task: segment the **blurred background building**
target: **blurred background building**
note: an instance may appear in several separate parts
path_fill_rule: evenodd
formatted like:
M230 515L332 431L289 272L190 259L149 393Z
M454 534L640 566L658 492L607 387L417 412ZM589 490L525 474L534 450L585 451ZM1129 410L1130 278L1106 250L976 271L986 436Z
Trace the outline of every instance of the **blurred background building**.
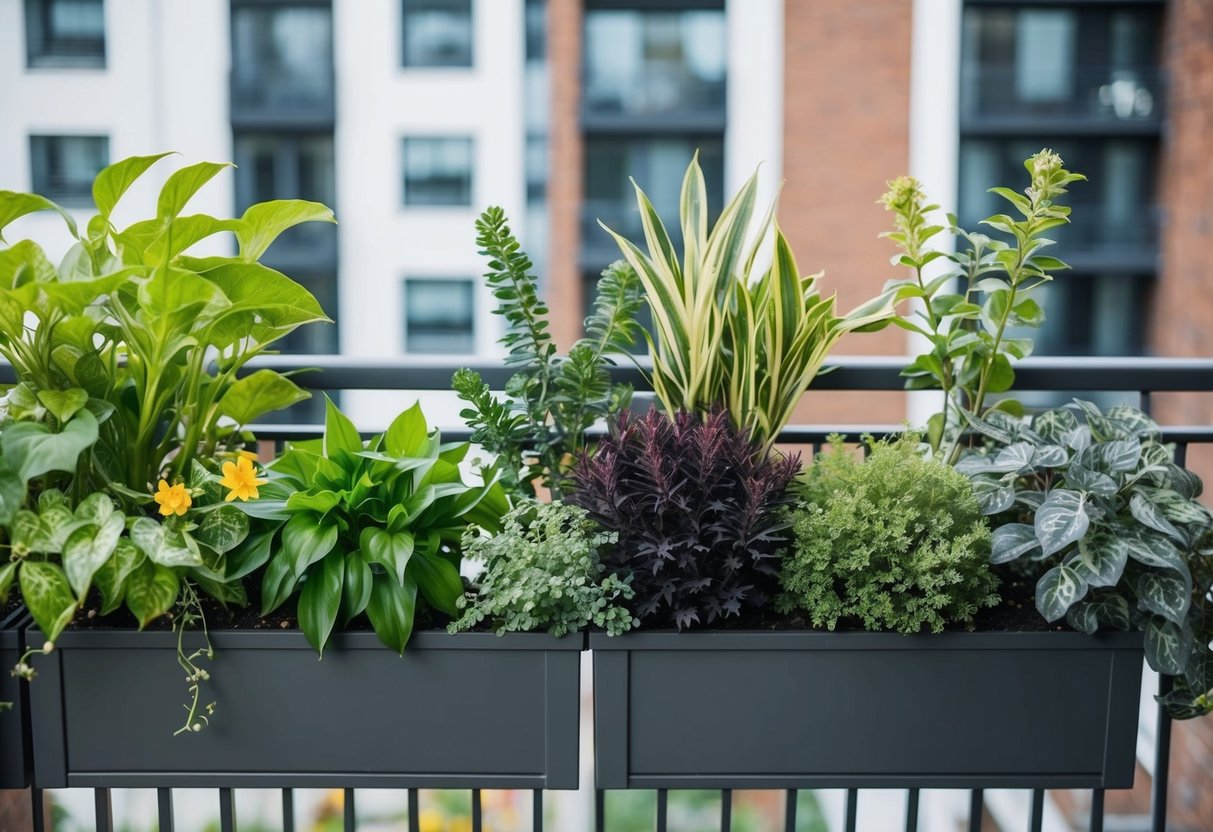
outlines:
M566 346L577 337L600 270L618 255L597 220L631 235L640 232L629 175L644 187L668 222L676 219L679 181L697 149L715 208L758 167L763 198L780 195L780 220L805 271L823 270L844 307L860 302L892 276L889 244L876 238L890 220L876 201L888 179L909 171L967 227L998 208L990 184L1025 185L1022 158L1048 145L1091 181L1073 188L1074 224L1060 232L1058 253L1075 267L1049 288L1039 354L1213 356L1213 15L1211 0L359 0L0 0L0 188L36 191L87 214L92 176L111 160L173 148L186 160L233 160L239 167L201 192L194 207L209 213L239 212L255 201L296 196L333 205L340 225L296 228L273 246L265 261L309 286L338 324L298 332L285 347L300 353L338 352L353 356L495 356L499 332L474 242L473 218L489 203L504 206L545 282L555 335ZM1213 829L1213 730L1179 725L1171 796L1174 829ZM908 415L905 395L864 393L805 399L806 422L895 422ZM840 353L903 354L909 348L900 329L844 341ZM1208 423L1213 405L1194 395L1156 402L1168 422ZM25 217L11 234L67 245L53 218ZM1062 793L1050 808L1052 828L1067 830L1084 809ZM1119 830L1146 829L1141 789L1123 802ZM375 404L359 400L360 416L374 423ZM1150 760L1138 780L1148 789Z

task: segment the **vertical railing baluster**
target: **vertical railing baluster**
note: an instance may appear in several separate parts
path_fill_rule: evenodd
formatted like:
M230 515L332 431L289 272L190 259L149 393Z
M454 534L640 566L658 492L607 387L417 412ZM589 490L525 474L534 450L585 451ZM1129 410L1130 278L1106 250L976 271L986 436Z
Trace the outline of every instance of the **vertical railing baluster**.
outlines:
M605 832L605 791L601 789L595 789L595 828L596 832Z
M1105 793L1103 789L1093 789L1089 825L1089 832L1103 832L1104 828L1105 802Z
M355 794L353 788L347 788L343 790L343 806L344 832L356 832L357 823L356 814Z
M732 812L732 789L721 789L721 832L731 832Z
M1044 799L1045 794L1044 789L1034 789L1032 793L1030 822L1029 827L1030 832L1041 832L1043 823Z
M113 832L114 825L111 795L109 788L98 788L94 790L95 804L95 819L97 832Z
M34 832L46 832L44 807L45 797L43 790L35 787L30 787L31 813Z
M472 832L482 832L482 814L481 789L472 789Z
M419 808L418 789L411 787L408 791L408 806L409 832L419 832Z
M969 819L969 824L968 828L969 832L981 832L984 809L983 801L984 794L982 789L972 789L971 793Z
M1171 718L1164 705L1159 704L1156 737L1155 759L1151 795L1151 832L1165 832L1166 827L1171 739ZM1159 698L1164 698L1171 692L1173 685L1173 677L1159 673L1158 692Z
M1139 409L1144 413L1148 415L1151 413L1151 390L1139 390Z
M919 789L913 788L907 791L906 832L917 832L919 812Z
M657 789L657 796L656 819L656 832L667 832L668 793L666 789Z
M543 832L544 816L544 793L542 789L535 789L533 792L533 832Z
M785 815L785 832L795 832L796 825L798 792L795 788L786 790Z
M171 788L157 788L158 814L158 832L173 832L174 828L173 797Z
M219 788L220 814L220 826L221 832L237 832L237 821L235 809L233 790L230 788Z
M294 817L294 809L293 790L285 787L281 792L283 823L283 828L284 832L294 832L295 828Z
M844 823L844 829L848 832L855 832L857 821L858 789L847 789L846 813Z

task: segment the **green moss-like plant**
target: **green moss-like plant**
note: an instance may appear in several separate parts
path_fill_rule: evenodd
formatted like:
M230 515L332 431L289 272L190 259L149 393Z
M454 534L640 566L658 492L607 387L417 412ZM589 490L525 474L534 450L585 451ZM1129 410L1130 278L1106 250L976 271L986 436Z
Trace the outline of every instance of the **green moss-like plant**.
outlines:
M558 637L591 624L606 629L610 635L619 635L637 624L621 601L634 597L629 581L612 574L607 576L598 556L600 548L614 544L615 535L602 530L580 507L560 503L544 504L527 501L504 516L502 530L491 538L468 532L464 539L464 557L486 562L476 590L458 601L464 615L449 626L452 632L470 629L487 619L497 633L545 630Z
M996 579L989 566L991 536L974 493L963 474L918 452L919 436L910 434L891 442L869 442L870 452L865 461L845 449L837 436L802 480L804 502L792 511L793 543L780 576L784 592L777 604L785 612L803 611L815 626L835 629L840 619L854 618L867 629L915 633L927 628L937 633L953 622L970 626L979 608L997 604Z

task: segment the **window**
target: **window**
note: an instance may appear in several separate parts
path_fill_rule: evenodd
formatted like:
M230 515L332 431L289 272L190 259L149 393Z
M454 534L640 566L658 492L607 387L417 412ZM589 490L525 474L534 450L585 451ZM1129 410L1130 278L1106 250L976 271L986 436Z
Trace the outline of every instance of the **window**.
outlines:
M405 350L410 353L466 354L475 353L473 281L464 279L409 279L404 282Z
M109 164L109 139L103 136L31 136L30 142L32 191L68 207L92 207L92 183L97 174Z
M402 65L411 68L438 67L471 67L473 63L473 35L472 0L402 0Z
M585 108L591 113L641 115L676 112L723 111L725 106L726 32L724 10L655 11L591 9L585 17Z
M25 15L27 54L27 65L32 68L52 66L99 68L106 64L104 6L102 0L25 0Z
M236 211L241 214L250 204L277 199L303 199L335 207L335 170L333 137L328 134L237 132L234 139ZM336 227L326 223L305 223L287 230L275 242L267 254L267 263L293 273L301 268L336 267Z
M234 109L249 108L276 111L300 111L331 108L333 99L332 13L330 8L318 6L238 5L232 9L232 104Z
M470 206L472 201L473 142L470 138L456 137L421 137L404 139L404 205L409 206Z

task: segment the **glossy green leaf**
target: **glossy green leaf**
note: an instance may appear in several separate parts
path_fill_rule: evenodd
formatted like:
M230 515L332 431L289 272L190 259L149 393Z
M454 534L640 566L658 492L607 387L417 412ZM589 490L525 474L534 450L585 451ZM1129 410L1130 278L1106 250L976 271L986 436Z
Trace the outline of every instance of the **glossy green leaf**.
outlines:
M200 542L220 554L225 554L240 545L249 534L249 516L233 505L227 504L205 513L193 535Z
M351 619L365 611L370 599L373 583L373 572L360 551L354 551L347 556L344 561L345 574L342 589L342 608L343 624L347 624Z
M332 460L339 451L354 454L363 451L363 444L356 428L351 420L342 413L330 399L326 397L326 408L324 442L324 456Z
M157 204L157 217L162 218L176 218L197 191L216 175L232 165L225 163L201 162L183 167L170 175L161 190Z
M282 550L290 566L293 579L297 581L311 565L322 559L332 551L336 544L338 535L338 529L336 523L322 523L318 517L311 513L305 512L294 514L286 523L281 532Z
M300 200L275 200L251 205L242 216L242 226L237 233L239 244L239 257L246 262L257 261L282 232L296 225L307 222L335 222L332 210L322 204Z
M108 218L116 205L133 183L158 161L172 153L162 153L157 155L129 157L108 166L99 172L92 185L93 200L102 217Z
M1192 637L1191 631L1162 618L1152 617L1147 621L1144 631L1144 640L1145 656L1148 664L1155 672L1175 676L1182 674L1186 666L1190 652Z
M114 512L99 526L89 524L78 528L69 535L62 548L62 565L71 587L75 591L78 601L83 603L95 573L112 555L125 526L125 516Z
M396 583L394 579L386 575L377 575L373 577L371 593L366 612L376 633L382 642L401 656L412 633L418 588L411 578L407 578L403 586Z
M125 596L126 582L131 573L145 562L146 558L142 551L127 539L123 538L118 541L112 555L97 571L93 577L93 584L100 592L102 599L101 615L110 614L120 606Z
M1048 493L1044 503L1035 515L1035 525L1036 535L1041 544L1044 555L1049 555L1059 551L1082 537L1089 527L1089 517L1086 511L1086 500L1084 496L1076 492L1064 489L1054 489Z
M142 629L157 618L168 612L176 600L179 588L179 580L176 574L171 568L145 560L131 572L127 580L125 600L127 607L138 620Z
M267 413L285 408L310 398L310 394L288 378L273 370L263 369L239 379L231 385L220 401L220 410L240 425L248 424Z
M1040 544L1036 537L1033 526L1019 523L1011 523L998 527L993 534L991 556L991 562L995 564L1007 563L1029 555L1040 550Z
M148 517L139 517L132 525L129 533L131 541L155 564L165 567L201 566L204 562L196 548L190 548L180 534L169 534L162 524Z
M1102 629L1111 629L1125 631L1131 629L1131 617L1128 603L1122 596L1111 594L1104 594L1094 598L1080 602L1071 607L1066 616L1067 623L1074 629L1082 633L1093 634Z
M70 621L77 607L76 599L66 576L59 566L52 563L26 560L21 566L18 579L22 598L38 626L49 641L54 641Z
M1140 490L1134 492L1130 497L1130 510L1134 518L1143 525L1163 533L1181 542L1185 542L1185 537L1163 514L1155 504L1144 494Z
M1087 585L1076 572L1066 565L1059 565L1044 573L1037 582L1035 597L1037 610L1049 622L1057 621L1067 613L1071 606L1081 599L1087 590Z
M88 394L85 390L78 388L71 388L67 390L44 390L37 392L38 399L61 423L69 421L88 401Z
M298 603L299 624L310 644L322 655L336 621L342 598L342 587L344 575L344 559L338 556L322 559L317 566L308 571L301 590Z
M1078 546L1066 559L1065 564L1072 569L1091 587L1112 587L1118 585L1128 560L1128 543L1124 538L1107 529L1101 528L1081 539Z
M54 211L62 217L67 225L73 237L79 237L75 221L71 214L55 203L39 195L0 190L0 235L12 221L29 214L44 211Z
M414 535L406 530L393 533L377 528L366 528L361 531L360 548L367 562L380 565L401 585L405 584L406 572L410 560L414 553Z
M1171 571L1163 572L1150 571L1139 576L1136 586L1138 603L1141 608L1164 618L1182 627L1190 606L1192 589L1190 579L1185 580L1186 576Z
M458 571L454 565L440 555L417 549L408 563L408 573L414 578L421 593L430 606L452 617L458 615L457 601L463 594L463 583Z
M419 402L397 416L384 434L384 445L387 453L395 457L411 457L417 455L425 445L428 437L428 427Z

